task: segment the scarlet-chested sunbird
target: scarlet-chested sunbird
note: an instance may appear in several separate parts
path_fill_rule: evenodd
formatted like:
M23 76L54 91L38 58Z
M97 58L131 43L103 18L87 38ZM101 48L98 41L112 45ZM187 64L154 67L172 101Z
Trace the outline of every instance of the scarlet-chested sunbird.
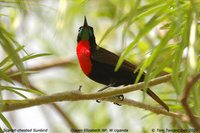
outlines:
M86 17L85 17L83 26L80 27L78 33L77 42L77 46L76 50L80 66L85 75L91 79L97 82L108 86L112 85L112 87L117 87L123 85L127 85L132 84L134 83L139 72L134 72L135 68L137 67L126 60L124 61L118 71L114 71L114 70L119 58L119 56L103 48L99 47L96 43L93 28L87 24L87 22ZM154 92L149 89L147 89L146 93L150 96L161 105L168 111L170 111L168 107ZM144 78L145 74L144 72L139 81L140 82L144 81Z

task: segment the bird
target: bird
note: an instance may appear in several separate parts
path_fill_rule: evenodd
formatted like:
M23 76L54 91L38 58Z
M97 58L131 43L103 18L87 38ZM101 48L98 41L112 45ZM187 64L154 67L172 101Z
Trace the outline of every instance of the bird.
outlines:
M99 83L107 86L108 87L116 87L124 85L124 86L132 84L135 82L136 78L139 73L139 71L134 72L137 67L133 64L126 60L124 60L117 72L114 70L119 58L119 56L118 55L103 48L97 45L96 42L93 27L92 27L88 25L86 17L84 17L84 22L83 26L79 27L79 29L77 39L76 53L78 58L78 61L82 70L84 74L92 80ZM169 111L169 107L151 90L148 88L145 92L151 97L158 103L168 111ZM138 82L144 82L145 73L144 71L141 77Z

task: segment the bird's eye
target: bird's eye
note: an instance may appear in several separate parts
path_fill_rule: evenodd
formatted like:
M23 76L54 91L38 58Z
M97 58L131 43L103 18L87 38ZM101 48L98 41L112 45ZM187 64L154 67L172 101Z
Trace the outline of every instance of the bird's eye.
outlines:
M81 32L83 28L81 26L78 31L80 33Z

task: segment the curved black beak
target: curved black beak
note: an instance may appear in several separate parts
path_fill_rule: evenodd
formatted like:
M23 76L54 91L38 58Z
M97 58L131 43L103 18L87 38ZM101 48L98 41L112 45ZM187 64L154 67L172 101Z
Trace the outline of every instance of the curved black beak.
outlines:
M82 27L81 25L81 32L79 33L82 40L89 40L89 25L87 24L87 20L85 15L84 17L84 23Z
M86 27L88 27L86 16L84 16L84 22L83 26Z

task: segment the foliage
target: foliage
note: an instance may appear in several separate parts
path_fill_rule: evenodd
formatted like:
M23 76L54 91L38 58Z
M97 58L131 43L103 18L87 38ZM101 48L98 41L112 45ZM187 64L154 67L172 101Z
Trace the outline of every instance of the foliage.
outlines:
M137 80L145 70L146 72L145 83L154 78L167 73L172 73L172 82L163 84L154 88L159 88L157 92L164 98L172 111L185 113L179 99L182 95L187 82L187 78L200 72L200 60L199 56L200 50L199 43L200 29L199 24L200 2L192 0L147 0L143 1L139 0L103 0L99 1L77 0L73 1L69 0L52 1L44 0L37 0L33 1L29 0L0 0L0 43L1 47L0 60L0 76L1 80L0 85L1 99L4 100L2 91L8 91L16 94L24 98L28 98L23 91L27 91L31 93L41 93L26 86L30 83L48 93L59 91L63 91L67 88L77 88L80 84L84 85L84 91L94 91L93 88L101 86L86 78L82 73L77 65L60 69L46 70L54 76L50 76L40 75L34 79L28 80L31 75L30 71L26 71L26 63L31 62L34 58L50 55L45 53L50 53L53 55L40 59L43 61L53 58L59 58L64 56L64 58L74 60L75 56L76 38L78 27L82 25L83 21L83 16L87 16L88 22L94 29L96 40L99 45L117 53L122 53L115 70L119 69L122 62L126 59L138 65L139 74ZM118 123L125 122L124 128L135 129L130 126L133 120L130 120L135 112L131 113L132 109L124 107L120 108L114 107L110 109L113 105L108 106L104 105L94 105L90 103L80 103L72 103L65 109L66 112L75 112L69 114L74 119L76 119L75 114L82 116L87 121L90 128L97 127L104 128L112 125L117 118L113 116L113 114L108 111L117 110L127 115ZM140 131L148 132L150 127L160 124L158 128L166 128L165 125L169 128L188 128L190 124L167 118L164 116L146 115L144 111L139 115L145 116L143 120L152 124L142 124ZM189 99L189 103L192 110L195 115L200 115L200 102L198 97L200 94L200 84L198 81L192 89L192 93ZM22 82L19 88L16 84L15 75L21 75ZM9 129L11 126L1 112L1 119ZM153 124L155 117L159 122ZM11 71L19 72L11 75ZM46 88L54 88L56 89L50 90ZM99 120L104 122L100 124ZM106 117L102 121L102 117ZM78 123L82 122L74 120ZM145 98L145 101L150 99Z
M28 82L26 71L24 66L24 62L28 60L42 56L46 55L48 54L28 54L25 49L25 46L21 44L16 40L15 29L13 29L8 24L6 20L6 19L10 20L14 19L16 14L20 8L21 7L25 7L27 4L23 1L0 1L1 5L1 12L0 31L0 43L2 50L1 56L0 71L0 77L1 81L0 86L0 92L5 91L5 90L18 95L23 98L28 98L22 93L17 91L26 91L32 93L41 94L41 93L35 90L16 87L14 79L12 78L15 73L11 74L8 73L12 71L16 68L20 74L22 79L21 79L24 83ZM9 129L12 130L11 126L7 120L3 115L1 112L0 117L0 118ZM11 9L7 10L16 13L14 14L8 14L4 13L4 8L10 8L11 5ZM22 9L22 13L23 15L26 11ZM3 85L5 84L9 85L7 86ZM1 92L1 97L3 97L2 94ZM11 28L10 30L7 28Z

